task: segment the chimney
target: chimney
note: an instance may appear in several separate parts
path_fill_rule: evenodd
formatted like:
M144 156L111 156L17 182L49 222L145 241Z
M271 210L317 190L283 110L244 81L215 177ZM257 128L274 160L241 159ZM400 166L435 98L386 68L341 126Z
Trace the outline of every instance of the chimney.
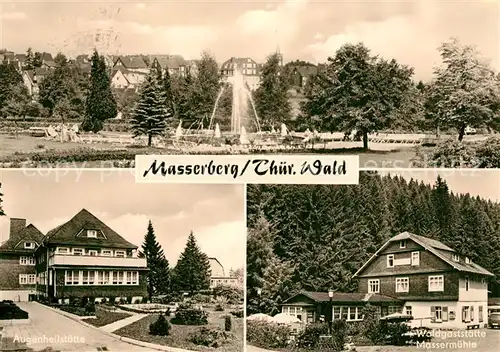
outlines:
M9 238L13 238L19 234L26 226L26 219L16 218L11 218L10 221L10 233Z

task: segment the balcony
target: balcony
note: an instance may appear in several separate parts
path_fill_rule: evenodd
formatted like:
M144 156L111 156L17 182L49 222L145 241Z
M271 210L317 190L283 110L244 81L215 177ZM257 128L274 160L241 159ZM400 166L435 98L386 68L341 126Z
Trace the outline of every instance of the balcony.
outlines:
M147 263L145 258L127 257L119 257L97 256L83 256L67 255L55 254L49 258L49 266L55 265L60 266L82 266L89 267L87 266L106 267L116 267L139 268L147 268Z

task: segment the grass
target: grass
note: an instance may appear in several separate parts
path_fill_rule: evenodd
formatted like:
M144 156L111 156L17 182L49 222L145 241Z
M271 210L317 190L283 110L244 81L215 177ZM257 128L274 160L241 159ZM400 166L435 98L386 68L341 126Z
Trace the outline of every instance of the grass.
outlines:
M231 314L228 312L221 312L209 311L209 321L208 325L200 326L171 325L170 335L165 337L159 336L154 336L149 334L149 325L159 319L157 314L149 315L138 321L116 331L114 333L118 335L146 342L178 348L181 348L198 351L239 352L243 350L243 319L232 317L233 326L232 331L233 338L229 340L222 346L216 349L196 345L188 340L189 334L203 327L214 329L219 329L224 330L224 316ZM167 319L171 320L172 316Z
M131 314L120 312L114 312L106 311L101 309L97 309L96 311L96 315L97 319L93 318L87 318L82 320L92 325L97 327L101 327L115 322L126 318L131 316Z

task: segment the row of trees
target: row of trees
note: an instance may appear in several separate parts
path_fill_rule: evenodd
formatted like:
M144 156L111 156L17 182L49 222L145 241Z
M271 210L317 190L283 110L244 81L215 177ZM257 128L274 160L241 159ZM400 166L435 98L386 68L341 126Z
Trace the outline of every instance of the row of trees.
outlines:
M489 285L493 295L500 295L500 204L466 194L452 194L444 180L438 178L434 186L390 176L381 177L375 173L362 172L359 185L348 186L300 185L249 185L247 195L248 232L247 253L247 291L248 313L263 311L270 313L277 312L280 303L301 290L324 292L333 289L342 292L355 292L358 283L350 278L391 236L406 231L439 240L493 273L497 279ZM258 297L256 288L262 288L262 297Z
M146 258L149 270L148 277L148 292L150 299L154 295L160 295L185 292L192 293L198 291L210 289L210 278L211 274L210 263L207 255L201 251L197 244L194 234L191 232L189 236L184 250L181 254L174 268L170 268L169 263L160 245L157 240L152 223L150 220L139 257Z
M467 126L497 130L500 126L500 78L472 46L462 45L456 38L442 44L439 49L443 64L435 70L434 80L426 83L412 81L413 68L400 64L395 60L387 60L374 55L362 44L347 44L340 48L333 57L329 58L326 66L310 79L305 90L306 101L302 107L302 115L299 122L319 131L340 131L348 133L355 130L362 135L364 148L368 148L368 134L382 130L426 131L444 129L457 130L459 142L463 139Z

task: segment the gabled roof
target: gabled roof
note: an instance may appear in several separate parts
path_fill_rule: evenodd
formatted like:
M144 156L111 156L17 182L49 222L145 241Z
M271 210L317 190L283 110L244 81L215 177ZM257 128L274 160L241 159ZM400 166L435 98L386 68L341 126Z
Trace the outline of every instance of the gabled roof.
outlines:
M45 61L52 62L54 61L52 54L45 52L41 54L41 57L42 61L47 62Z
M187 65L187 61L180 55L157 55L159 56L154 56L152 61L156 60L161 68L164 69L168 68L171 69L177 69L181 67L181 66L185 66Z
M115 62L115 66L118 61L122 61L121 62L125 68L130 69L147 69L148 67L143 57L141 56L120 56Z
M31 241L35 242L39 245L41 243L44 236L42 232L37 229L34 225L30 224L24 228L17 234L10 234L10 238L0 246L0 252L32 252L33 250L25 249L18 246L26 241Z
M216 258L211 257L207 259L209 259L211 271L211 276L214 277L225 277L225 273L224 268L222 265Z
M456 262L451 259L451 254L456 253L454 250L439 241L407 232L403 232L391 238L381 247L377 251L352 277L356 277L378 256L380 252L386 248L390 243L403 240L411 240L418 244L448 264L457 271L472 273L487 276L493 276L495 275L475 263L471 262L467 264L463 262Z
M332 298L332 302L338 303L361 302L399 302L400 300L396 298L388 296L377 294L355 293L348 293L334 292ZM316 302L329 302L330 298L328 292L319 292L303 291L283 301L283 305L289 302L302 295Z
M221 66L221 69L232 69L233 65L239 67L241 67L243 64L248 63L256 64L257 68L259 66L254 60L249 57L242 58L232 57L224 62Z
M83 209L67 222L49 231L45 237L43 243L48 244L79 245L90 245L105 246L114 248L137 249L137 246L127 241L95 216L85 209ZM76 236L83 230L101 230L105 238L89 238L80 236Z

